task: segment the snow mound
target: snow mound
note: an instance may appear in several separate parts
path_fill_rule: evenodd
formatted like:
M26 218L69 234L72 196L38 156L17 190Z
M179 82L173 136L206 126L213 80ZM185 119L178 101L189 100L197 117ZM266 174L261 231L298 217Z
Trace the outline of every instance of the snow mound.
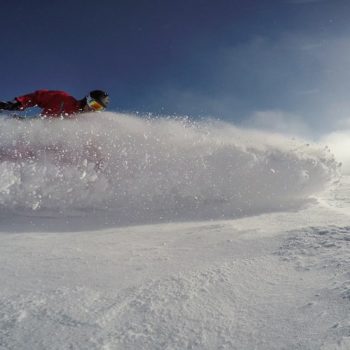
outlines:
M82 116L74 120L23 120L5 119L0 120L0 205L2 210L47 211L65 213L77 210L92 213L91 209L111 213L118 223L138 223L149 221L224 218L295 208L305 203L311 196L324 189L337 177L339 165L327 148L310 145L305 142L274 134L237 128L230 124L212 121L192 122L186 119L162 118L141 118L137 116L105 112Z
M321 287L311 303L309 309L322 302L327 302L323 308L324 312L320 313L316 318L318 323L324 315L328 320L330 314L334 313L335 308L334 304L326 305L331 301L335 302L337 306L343 310L337 316L337 322L329 328L329 333L326 337L322 350L341 349L349 349L349 322L350 280L350 275L349 271L350 259L350 226L344 226L328 225L330 226L310 227L290 232L289 236L277 252L283 261L290 261L295 263L296 269L302 272L311 271L315 271L328 276L325 286ZM337 339L336 343L333 339Z
M281 248L279 254L286 260L295 261L298 269L304 270L308 270L312 268L320 269L329 268L334 268L347 270L350 263L350 226L332 226L322 227L311 227L300 230L296 230L291 232L289 237ZM349 273L346 274L350 277ZM349 297L350 300L350 292Z
M0 337L5 348L12 349L31 348L42 349L145 349L292 349L297 338L300 343L310 343L309 328L289 327L291 315L295 314L295 303L283 298L271 297L276 291L276 278L286 282L286 272L283 267L275 268L276 259L265 258L257 261L245 260L231 262L222 266L151 280L140 285L123 289L117 288L112 292L103 292L84 287L48 289L0 298L0 326L3 331ZM286 288L295 302L293 294L297 289L286 284ZM241 280L243 271L249 275ZM255 276L256 269L260 274ZM259 284L262 288L256 288Z
M348 272L350 263L350 226L328 226L324 227L312 227L306 228L300 231L291 232L289 237L280 249L278 253L284 261L295 261L297 269L304 271L312 269L321 270L332 270L332 275L336 277L329 289L334 292L343 299L349 301L350 299L350 273Z

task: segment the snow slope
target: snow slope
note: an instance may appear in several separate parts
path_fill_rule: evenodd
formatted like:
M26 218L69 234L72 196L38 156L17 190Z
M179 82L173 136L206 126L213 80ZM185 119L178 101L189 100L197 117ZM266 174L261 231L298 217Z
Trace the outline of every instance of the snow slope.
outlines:
M136 117L107 114L102 116L107 124L104 134L115 125L110 138L97 136L98 124L92 115L93 132L85 139L89 123L77 121L72 124L32 122L29 126L18 121L3 121L0 144L3 151L1 184L0 247L0 349L324 349L350 349L350 226L349 221L350 179L344 176L337 187L339 166L326 149L274 135L237 129L228 125L167 120L141 120ZM99 156L84 152L89 140L99 151ZM50 144L63 139L59 149L52 151ZM119 152L106 152L114 144ZM18 141L11 147L10 134ZM141 162L145 158L152 159L150 165ZM147 143L141 134L148 131ZM21 154L13 153L20 144ZM117 179L127 187L119 188ZM52 183L61 176L62 183ZM141 169L146 178L138 176ZM128 166L120 167L126 159ZM137 169L139 160L143 168Z

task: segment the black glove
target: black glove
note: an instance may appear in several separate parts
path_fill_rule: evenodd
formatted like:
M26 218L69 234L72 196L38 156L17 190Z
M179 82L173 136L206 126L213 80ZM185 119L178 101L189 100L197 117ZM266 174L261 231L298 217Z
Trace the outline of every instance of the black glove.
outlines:
M13 101L6 102L0 101L0 110L7 110L11 111L15 110L19 110L21 105L18 101L15 100Z

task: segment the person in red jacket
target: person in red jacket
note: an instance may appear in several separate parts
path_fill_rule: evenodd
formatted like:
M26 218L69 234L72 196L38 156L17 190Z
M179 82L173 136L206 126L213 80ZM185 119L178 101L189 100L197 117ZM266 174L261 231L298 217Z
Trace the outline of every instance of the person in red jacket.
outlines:
M107 93L101 90L92 90L87 96L80 100L75 99L74 97L63 91L43 90L38 90L32 93L17 97L13 101L5 102L0 102L0 110L21 111L30 107L40 107L42 110L40 115L44 117L51 117L70 118L79 113L104 110L107 106L109 102L109 97Z

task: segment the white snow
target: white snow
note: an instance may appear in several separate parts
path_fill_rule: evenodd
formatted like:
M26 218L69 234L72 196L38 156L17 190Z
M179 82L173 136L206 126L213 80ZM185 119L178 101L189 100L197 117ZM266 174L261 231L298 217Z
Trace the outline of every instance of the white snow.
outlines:
M89 115L73 120L0 120L0 169L3 175L0 181L0 206L9 209L37 209L70 212L74 210L108 210L119 224L183 220L228 218L245 215L298 207L309 200L309 195L319 191L336 178L339 167L327 148L311 145L303 141L268 133L238 129L229 124L220 122L192 122L182 119L146 119L112 113L102 113L98 115Z
M350 177L339 178L339 165L326 147L267 133L238 129L228 124L167 119L147 119L109 113L82 117L75 121L34 121L0 120L0 349L291 349L350 349Z

